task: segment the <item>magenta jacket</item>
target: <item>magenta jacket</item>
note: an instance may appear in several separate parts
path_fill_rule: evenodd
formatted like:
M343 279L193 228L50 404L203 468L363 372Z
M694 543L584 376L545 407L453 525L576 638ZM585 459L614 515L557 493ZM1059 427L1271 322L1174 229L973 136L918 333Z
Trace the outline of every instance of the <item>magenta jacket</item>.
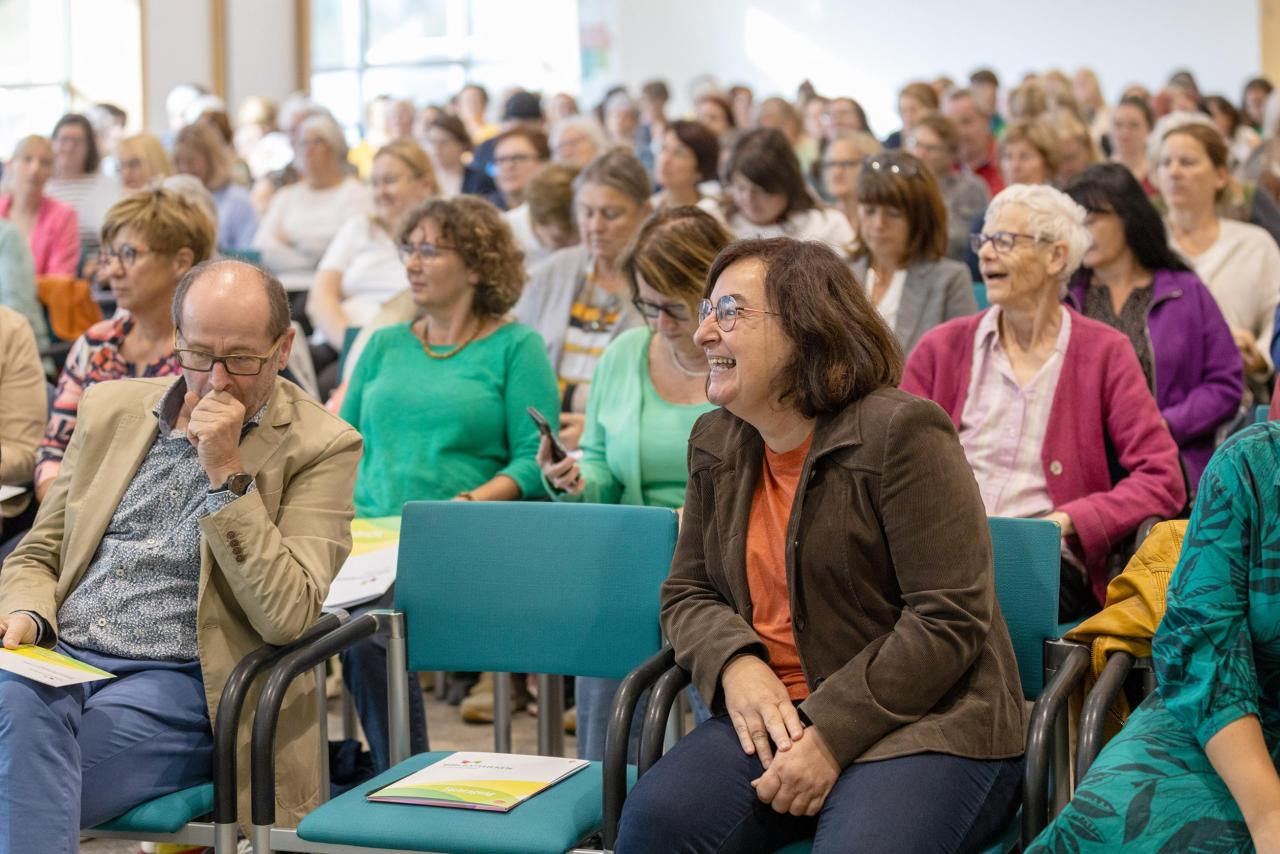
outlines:
M80 251L77 216L73 208L46 196L41 201L35 222L29 237L29 242L37 276L75 276L79 267ZM12 195L0 196L0 218L8 218L13 201Z
M1172 518L1186 503L1186 489L1176 444L1165 425L1128 339L1119 331L1072 311L1070 338L1055 393L1041 459L1054 508L1070 516L1076 531L1071 545L1086 565L1098 604L1105 602L1108 557L1149 516ZM976 331L983 313L952 320L926 333L908 359L901 388L939 403L958 428L969 388ZM1113 481L1108 450L1124 473Z

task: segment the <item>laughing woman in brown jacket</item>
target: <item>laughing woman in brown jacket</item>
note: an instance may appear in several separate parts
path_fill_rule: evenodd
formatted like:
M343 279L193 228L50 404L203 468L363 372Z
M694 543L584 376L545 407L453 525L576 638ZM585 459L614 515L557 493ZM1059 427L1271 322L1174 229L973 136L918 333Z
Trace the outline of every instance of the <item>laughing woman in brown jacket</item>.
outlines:
M701 417L690 436L688 486L680 541L662 596L662 624L677 656L716 715L677 744L635 787L622 816L617 852L765 852L816 833L813 851L964 851L984 842L1008 820L1017 794L1025 722L1015 658L995 597L991 547L983 503L953 426L939 407L896 390L902 359L894 337L837 256L824 246L784 239L742 241L722 251L711 269L695 338L709 357L708 399L724 408Z

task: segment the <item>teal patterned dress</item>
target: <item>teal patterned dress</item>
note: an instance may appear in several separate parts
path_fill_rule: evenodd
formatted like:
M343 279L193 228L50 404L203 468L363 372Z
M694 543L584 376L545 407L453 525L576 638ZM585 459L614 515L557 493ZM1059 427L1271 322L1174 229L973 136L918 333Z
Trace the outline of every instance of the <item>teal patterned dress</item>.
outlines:
M1034 842L1028 852L1229 852L1254 850L1250 836L1234 799L1208 760L1203 746L1225 726L1251 713L1259 718L1273 762L1280 768L1280 422L1271 422L1246 429L1219 448L1205 473L1179 561L1169 586L1167 611L1154 639L1153 652L1159 687L1137 710L1092 766L1067 808Z

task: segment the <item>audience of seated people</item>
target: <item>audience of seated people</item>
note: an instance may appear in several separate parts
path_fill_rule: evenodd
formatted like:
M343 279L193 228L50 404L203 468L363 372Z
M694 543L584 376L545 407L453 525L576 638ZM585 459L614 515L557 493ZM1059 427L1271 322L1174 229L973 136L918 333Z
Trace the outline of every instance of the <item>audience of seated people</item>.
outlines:
M806 80L793 98L699 84L685 119L662 81L612 90L582 114L571 97L505 89L498 123L479 85L427 105L382 95L354 147L330 111L305 96L245 105L235 130L221 99L184 90L168 137L124 136L127 116L108 105L61 117L51 137L25 136L4 167L0 215L0 483L33 489L0 504L0 629L8 644L35 639L122 674L109 688L43 691L0 673L0 767L30 783L11 801L75 843L75 830L209 773L209 714L204 701L241 654L305 630L349 546L349 515L397 516L404 501L555 499L681 508L681 540L663 596L663 628L694 682L695 728L640 782L625 811L618 851L666 851L681 836L710 851L817 836L815 851L850 843L892 849L931 839L954 851L986 842L1017 796L1025 720L1006 631L994 601L984 515L1050 518L1062 528L1060 618L1071 621L1100 607L1110 573L1144 520L1194 513L1184 568L1175 573L1155 658L1162 683L1038 846L1116 848L1124 794L1172 756L1194 772L1150 802L1167 813L1148 832L1173 834L1168 804L1188 799L1242 844L1270 839L1269 709L1234 701L1267 677L1233 670L1268 647L1220 640L1261 615L1262 554L1246 543L1223 562L1206 526L1259 530L1269 433L1257 430L1214 452L1272 393L1280 296L1279 95L1251 80L1239 109L1180 71L1153 93L1135 86L1109 104L1093 72L1029 74L1003 101L995 73L980 68L959 90L949 78L908 83L897 94L902 127L880 144L855 98L820 96ZM117 312L79 337L56 375L36 277L81 275L109 286ZM344 654L343 671L378 770L389 766L385 638ZM601 759L615 681L578 679L578 755ZM330 402L362 440L276 375L296 346L311 354ZM316 492L290 468L250 467L264 434L279 438L328 473ZM829 563L834 541L866 543L871 576L797 576L800 564ZM214 627L193 624L201 562L234 583L204 594L227 619ZM555 463L524 409L539 408L576 456ZM311 742L293 739L298 804L314 796ZM423 693L409 680L413 749L425 743ZM119 756L104 755L105 725L137 735ZM60 508L98 515L103 525L63 531ZM236 262L203 265L218 249L260 257L266 271ZM150 576L110 580L122 561L165 566ZM895 471L896 495L858 485ZM38 849L19 827L0 851ZM156 514L155 487L173 485L171 510ZM140 549L153 528L166 538L159 558ZM295 342L285 292L309 335ZM156 430L120 431L115 424L154 418ZM1217 614L1217 586L1234 597L1231 615ZM84 724L98 706L115 710L107 725ZM1087 814L1106 843L1080 835ZM993 307L977 313L975 278ZM58 384L46 414L44 372ZM470 701L493 706L483 682ZM255 552L245 564L230 533Z

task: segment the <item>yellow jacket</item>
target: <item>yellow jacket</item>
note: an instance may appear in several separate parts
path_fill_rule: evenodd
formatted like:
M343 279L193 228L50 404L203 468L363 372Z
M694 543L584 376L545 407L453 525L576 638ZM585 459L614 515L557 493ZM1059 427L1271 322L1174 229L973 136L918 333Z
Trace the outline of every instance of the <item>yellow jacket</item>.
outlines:
M1157 524L1121 573L1108 583L1105 607L1100 612L1088 618L1065 635L1066 639L1091 645L1094 678L1101 674L1111 652L1125 651L1138 658L1151 656L1153 636L1166 610L1166 592L1170 578L1179 560L1188 520L1174 520ZM1122 693L1113 712L1121 723L1129 712Z
M215 721L222 688L233 667L246 655L266 643L282 644L296 639L319 617L330 583L351 549L352 491L363 442L356 430L328 413L294 384L277 379L265 416L240 444L244 470L255 477L256 489L202 520L201 568L197 601L197 643L210 719ZM62 465L31 530L0 572L0 614L27 609L41 615L57 633L57 609L83 576L120 501L158 432L153 409L175 378L109 381L90 388L81 401L77 426ZM295 822L319 802L320 749L314 679L307 673L291 687L283 707L277 743L277 805L282 823ZM249 820L249 746L253 714L243 714L237 748L240 824L246 828Z

